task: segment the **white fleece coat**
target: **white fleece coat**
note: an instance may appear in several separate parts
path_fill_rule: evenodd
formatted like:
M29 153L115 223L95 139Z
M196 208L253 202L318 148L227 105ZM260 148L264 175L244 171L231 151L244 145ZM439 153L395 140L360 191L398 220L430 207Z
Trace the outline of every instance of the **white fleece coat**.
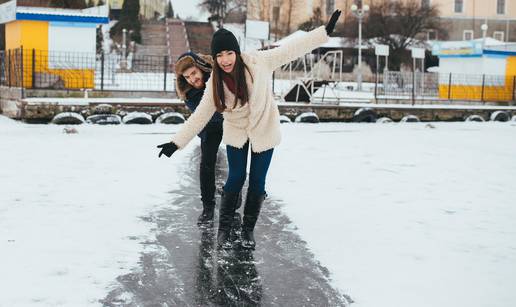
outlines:
M259 153L273 148L281 142L279 111L273 96L271 82L273 71L282 65L298 58L311 51L327 41L328 37L325 28L322 26L302 36L291 40L277 48L263 51L255 51L241 54L243 60L249 69L246 73L247 84L250 95L248 103L243 106L238 105L233 109L235 96L224 83L224 91L227 108L223 113L224 120L223 127L223 143L241 149L249 139L253 152ZM172 142L180 148L184 148L205 126L216 110L213 98L211 77L206 84L206 88L201 101L195 112L191 115L182 128L172 138Z

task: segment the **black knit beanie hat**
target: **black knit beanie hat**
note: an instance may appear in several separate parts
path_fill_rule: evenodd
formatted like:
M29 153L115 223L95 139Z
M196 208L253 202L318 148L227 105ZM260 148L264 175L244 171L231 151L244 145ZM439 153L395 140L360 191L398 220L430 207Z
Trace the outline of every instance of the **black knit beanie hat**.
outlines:
M211 54L215 59L216 54L224 50L229 50L234 51L238 54L240 54L240 48L237 40L233 33L223 28L216 31L213 35L211 46Z

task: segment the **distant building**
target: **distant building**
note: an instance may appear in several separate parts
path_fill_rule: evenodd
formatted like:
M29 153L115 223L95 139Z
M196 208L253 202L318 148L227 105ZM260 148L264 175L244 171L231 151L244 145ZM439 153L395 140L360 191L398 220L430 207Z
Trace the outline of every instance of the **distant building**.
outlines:
M516 0L414 0L420 1L422 5L437 5L440 11L441 17L447 26L449 40L468 40L482 37L483 33L480 27L484 23L488 24L487 36L506 42L516 42ZM248 0L247 13L247 19L270 21L271 35L277 34L281 37L296 31L302 23L310 19L313 15L314 10L318 8L321 10L322 20L326 21L335 9L342 9L344 19L350 14L351 5L360 3L372 5L386 0L274 0ZM431 40L441 39L445 36L431 29L427 34L427 38ZM412 1L410 0L396 0L400 1Z
M480 26L485 23L489 26L485 36L494 38L500 41L509 42L516 42L516 1L512 0L422 0L425 2L429 2L438 6L442 19L449 24L448 29L449 40L469 40L483 37L483 33ZM428 33L431 39L435 39L435 33Z

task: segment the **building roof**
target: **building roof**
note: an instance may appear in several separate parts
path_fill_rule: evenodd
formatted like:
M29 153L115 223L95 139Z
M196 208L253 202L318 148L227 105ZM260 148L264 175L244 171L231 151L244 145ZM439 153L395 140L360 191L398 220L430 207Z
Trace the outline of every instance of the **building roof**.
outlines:
M0 23L5 23L17 20L55 21L70 22L80 22L87 23L104 24L109 22L108 13L109 15L109 9L108 5L99 6L80 10L76 9L49 8L43 7L37 7L17 6L15 0L0 5L0 11L3 11L0 15Z

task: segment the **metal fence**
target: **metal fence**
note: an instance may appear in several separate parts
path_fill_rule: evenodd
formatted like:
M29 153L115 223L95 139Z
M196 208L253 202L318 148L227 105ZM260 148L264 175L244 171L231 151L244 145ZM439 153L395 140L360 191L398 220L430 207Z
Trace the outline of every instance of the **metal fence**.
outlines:
M70 90L91 89L101 91L174 91L175 76L171 70L170 60L168 56L135 56L131 53L127 58L114 54L103 54L72 52L52 52L41 50L19 48L0 52L0 84L4 86L32 89L65 89ZM369 79L367 90L374 93L375 100L389 99L428 100L494 101L516 101L516 76L477 75L410 72L387 72L362 78L366 83ZM321 88L323 99L332 99L336 101L355 99L358 95L353 95L355 80L348 80L342 71L343 59L342 53L334 52L323 55L307 55L286 65L276 71L276 80L272 82L275 93L281 97L290 92L300 81L323 81L320 86L312 85L310 102L314 96L314 92Z
M480 74L476 75L468 74L440 73L426 73L416 72L412 73L398 72L386 72L383 74L378 74L375 86L375 99L394 99L392 98L419 100L448 100L477 101L516 101L516 76L507 76Z
M114 54L102 54L71 52L51 52L43 50L27 49L19 49L0 51L0 84L5 86L35 89L65 89L69 90L80 89L108 90L113 91L119 90L136 91L174 91L174 76L171 71L170 62L168 56L134 56L130 54L127 58Z

